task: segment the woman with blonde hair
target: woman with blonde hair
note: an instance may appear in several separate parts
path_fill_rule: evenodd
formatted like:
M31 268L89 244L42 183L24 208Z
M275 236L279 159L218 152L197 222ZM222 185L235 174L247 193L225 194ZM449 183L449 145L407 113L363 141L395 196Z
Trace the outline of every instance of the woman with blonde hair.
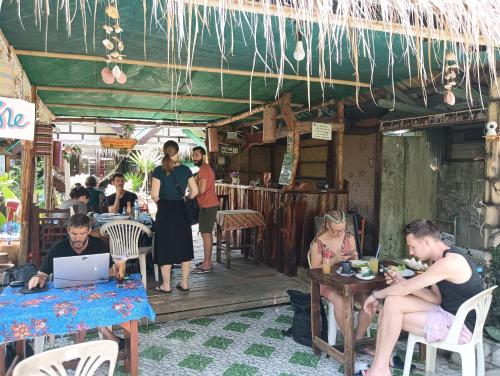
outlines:
M161 166L156 167L152 175L151 197L157 203L158 209L155 224L155 258L154 262L160 266L163 283L155 288L158 292L172 293L170 279L172 264L181 264L181 270L182 278L181 282L177 283L176 288L184 292L189 291L189 277L191 266L191 261L194 257L192 234L191 226L184 205L184 197L192 199L198 194L197 184L189 167L178 164L179 154L179 145L174 141L167 141L163 146L164 155Z
M342 261L358 259L355 241L354 237L347 230L345 213L341 211L332 211L325 214L322 228L311 242L310 251L311 268L320 268L325 261L332 265L340 263ZM343 334L344 332L345 314L343 296L328 286L320 285L320 294L335 306L334 312L336 321ZM359 339L363 337L373 317L362 310L359 312L358 323L355 334L355 340ZM359 301L364 302L366 296L359 296Z

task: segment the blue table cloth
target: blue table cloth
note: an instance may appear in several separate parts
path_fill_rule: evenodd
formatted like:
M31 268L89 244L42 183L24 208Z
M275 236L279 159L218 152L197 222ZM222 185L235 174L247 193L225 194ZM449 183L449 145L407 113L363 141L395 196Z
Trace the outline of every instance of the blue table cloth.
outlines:
M117 287L114 280L106 283L61 289L56 289L49 283L50 290L43 292L23 295L19 293L20 288L7 287L0 295L0 343L15 341L27 338L50 334L59 335L105 326L109 326L143 318L154 320L155 313L149 303L139 275L131 275L124 283L123 287Z

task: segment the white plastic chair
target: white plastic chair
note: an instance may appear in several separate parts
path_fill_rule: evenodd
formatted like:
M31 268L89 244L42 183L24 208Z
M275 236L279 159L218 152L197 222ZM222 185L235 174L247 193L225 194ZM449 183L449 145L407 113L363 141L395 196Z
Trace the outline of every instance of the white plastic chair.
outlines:
M492 299L492 292L498 286L494 286L474 296L462 304L457 312L447 336L443 341L437 342L428 342L422 337L410 333L408 339L403 376L409 376L415 342L426 344L426 372L435 372L437 348L440 348L445 350L460 353L462 361L462 376L483 376L485 372L484 363L483 338L483 328ZM476 310L476 321L471 340L465 344L459 344L459 338L466 316L471 310ZM476 365L476 350L477 352L477 368Z
M54 376L66 376L68 375L62 363L78 359L78 363L74 373L75 376L92 376L104 362L109 362L109 367L108 376L113 375L117 359L118 351L118 343L108 340L94 341L77 344L59 348L41 353L28 358L20 362L13 370L13 376L39 375Z
M333 347L336 343L337 329L337 325L334 313L334 307L333 303L327 300L322 298L323 301L326 301L327 305L327 310L328 332L328 344ZM307 254L307 259L309 264L309 268L311 269L310 250Z
M144 288L147 288L146 261L146 253L140 253L138 244L140 235L143 232L151 237L152 233L148 227L141 223L130 220L112 220L101 227L100 232L102 236L109 236L110 242L110 251L112 257L119 256L127 256L127 259L139 259L140 269Z

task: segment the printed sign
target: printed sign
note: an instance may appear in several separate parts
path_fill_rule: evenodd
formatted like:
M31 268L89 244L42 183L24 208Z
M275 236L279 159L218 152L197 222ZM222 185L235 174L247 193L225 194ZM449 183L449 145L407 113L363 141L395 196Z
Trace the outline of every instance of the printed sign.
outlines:
M220 147L220 153L223 154L237 154L239 151L239 147L237 146L229 145L225 144L221 144Z
M291 178L292 170L294 165L295 159L292 153L286 153L284 156L283 162L278 183L281 185L289 185L291 182Z
M36 115L35 112L35 104L18 99L0 97L0 138L28 140L32 141L34 139Z
M332 124L312 122L312 138L315 139L328 140L332 140Z

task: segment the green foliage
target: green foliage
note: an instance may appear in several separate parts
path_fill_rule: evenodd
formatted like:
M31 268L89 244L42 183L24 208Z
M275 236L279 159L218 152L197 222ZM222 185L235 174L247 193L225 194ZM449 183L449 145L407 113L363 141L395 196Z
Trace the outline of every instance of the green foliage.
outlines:
M9 199L16 199L18 198L11 188L11 187L15 185L14 181L9 174L6 173L1 176L0 177L0 191L2 194L4 200Z
M144 178L143 176L129 172L128 172L124 174L125 179L128 183L130 180L132 184L132 191L134 192L138 192L141 188L143 184Z
M140 172L144 174L143 181L139 190L147 189L149 179L149 175L154 169L157 166L161 163L162 157L158 149L146 150L147 151L139 150L134 150L129 157L132 162L136 165Z
M498 341L500 341L500 287L499 287L493 291L493 297L491 306L486 325L488 327L492 327L486 332ZM495 285L500 286L500 245L495 248L491 250L492 258L487 274L485 276L485 280L488 286L493 286ZM497 337L492 336L496 333Z

